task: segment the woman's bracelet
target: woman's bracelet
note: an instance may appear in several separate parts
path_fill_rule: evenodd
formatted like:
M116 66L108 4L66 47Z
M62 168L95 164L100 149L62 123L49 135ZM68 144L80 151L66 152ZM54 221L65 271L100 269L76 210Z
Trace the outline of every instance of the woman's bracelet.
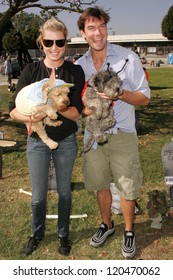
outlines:
M28 132L28 136L32 135L31 134L32 120L32 115L29 116L29 121Z

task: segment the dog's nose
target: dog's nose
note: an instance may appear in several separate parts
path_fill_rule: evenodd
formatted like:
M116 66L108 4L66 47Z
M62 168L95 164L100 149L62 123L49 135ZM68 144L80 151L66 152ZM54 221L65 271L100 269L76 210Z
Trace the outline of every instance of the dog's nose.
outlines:
M120 92L120 87L116 87L116 92L120 93L118 92Z
M69 105L69 100L67 100L65 101L64 102L65 105Z

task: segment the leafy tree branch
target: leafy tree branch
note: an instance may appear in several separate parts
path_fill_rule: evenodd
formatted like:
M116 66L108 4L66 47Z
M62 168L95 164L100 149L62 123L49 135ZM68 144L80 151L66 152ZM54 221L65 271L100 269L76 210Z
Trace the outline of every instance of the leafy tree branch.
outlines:
M0 14L0 33L2 32L5 26L10 20L13 17L18 13L26 9L31 8L37 8L41 10L48 11L56 11L57 15L60 12L64 11L81 13L83 10L83 6L95 4L98 0L87 0L89 1L81 0L54 0L55 4L56 5L42 5L39 0L0 0L0 5L7 7L6 13Z

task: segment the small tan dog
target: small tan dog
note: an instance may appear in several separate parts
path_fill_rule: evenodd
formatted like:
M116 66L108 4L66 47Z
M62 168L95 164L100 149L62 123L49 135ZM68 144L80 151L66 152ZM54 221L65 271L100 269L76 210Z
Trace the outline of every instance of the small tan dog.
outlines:
M41 140L48 145L50 149L55 149L58 147L58 143L49 138L45 130L45 125L54 126L54 127L62 125L62 121L57 120L58 114L57 116L57 111L65 109L70 103L68 96L69 88L73 86L73 84L67 84L62 80L56 79L58 80L44 79L38 82L33 83L25 87L17 94L16 101L16 107L19 112L24 115L29 116L41 112L45 113L46 117L41 121L37 123L31 123L31 130L37 133Z

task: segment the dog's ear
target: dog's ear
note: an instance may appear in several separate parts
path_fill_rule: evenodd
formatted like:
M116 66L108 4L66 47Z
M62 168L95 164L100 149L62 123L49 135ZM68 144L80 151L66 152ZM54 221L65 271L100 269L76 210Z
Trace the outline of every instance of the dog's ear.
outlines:
M94 85L95 78L95 74L92 74L88 81L88 86L89 86L93 87Z
M42 86L42 92L43 104L46 104L48 99L49 86L45 84Z
M42 89L42 93L43 103L46 104L48 99L48 95L50 92L51 88L55 83L55 81L51 79L49 79L44 85L43 83Z
M103 86L103 80L100 78L102 77L96 76L95 81L94 79L94 84L98 91L99 92L103 92L104 87Z

